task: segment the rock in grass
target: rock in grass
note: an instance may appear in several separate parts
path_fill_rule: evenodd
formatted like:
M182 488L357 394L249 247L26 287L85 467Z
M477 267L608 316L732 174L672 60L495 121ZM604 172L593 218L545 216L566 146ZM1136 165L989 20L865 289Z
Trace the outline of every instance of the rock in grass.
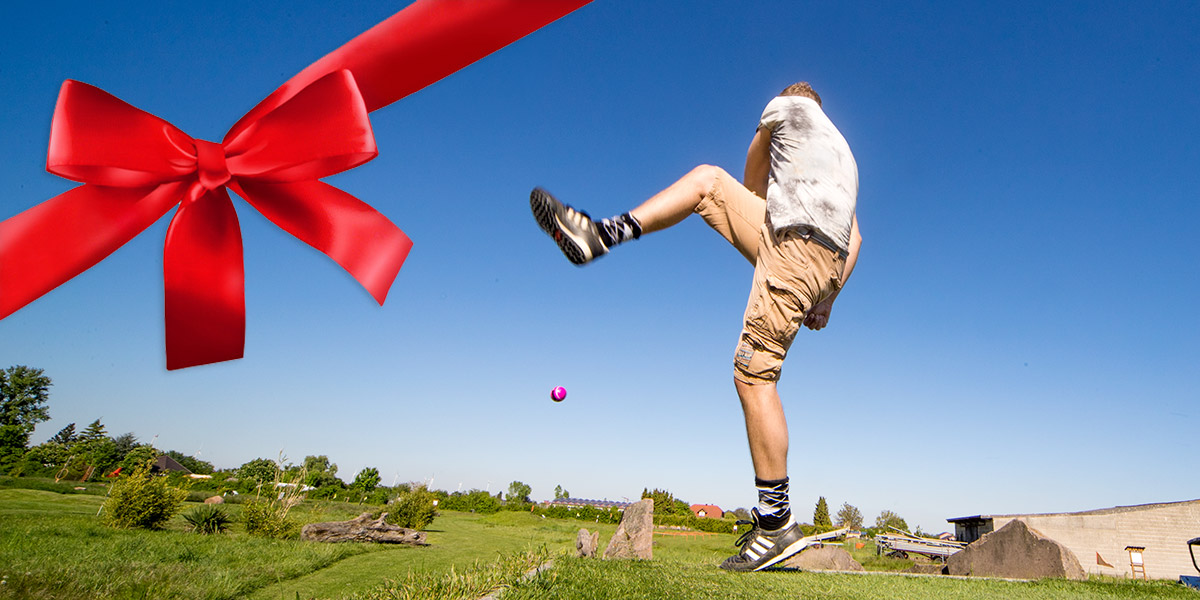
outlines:
M865 571L864 567L852 557L848 551L841 547L821 545L810 547L783 562L780 566L788 568L794 568L807 571L827 570L832 571Z
M599 531L590 533L586 528L581 528L578 533L576 542L577 556L586 558L591 557L595 557L598 547Z
M968 575L1028 579L1053 578L1063 578L1082 581L1086 576L1077 558L1068 548L1030 528L1023 521L1013 520L1000 529L986 535L947 559L947 572L951 575Z
M652 559L653 553L652 547L653 541L653 499L647 498L635 503L626 508L617 529L605 550L603 555L603 559L623 558Z
M213 496L205 499L204 502L206 504L222 504L225 502L222 496L216 495L218 496Z

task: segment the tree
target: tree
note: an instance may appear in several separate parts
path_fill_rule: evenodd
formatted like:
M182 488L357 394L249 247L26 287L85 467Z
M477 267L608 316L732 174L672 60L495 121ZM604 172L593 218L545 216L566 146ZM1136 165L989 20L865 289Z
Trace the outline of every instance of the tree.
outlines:
M654 513L661 515L675 515L686 516L692 514L689 506L687 502L675 498L669 491L656 489L651 491L644 488L642 498L650 498L654 500Z
M556 485L555 492L555 499L565 499L570 497L570 493L560 485Z
M128 432L112 438L118 453L122 458L139 445L137 437L132 432Z
M100 419L95 419L79 436L79 440L84 442L97 440L107 438L106 430Z
M76 441L77 437L75 429L75 423L70 423L51 438L49 442L60 444L64 446L68 445Z
M330 461L326 455L312 456L305 456L303 465L306 475L303 483L315 488L330 487L344 487L344 483L336 477L338 466Z
M832 521L831 521L827 502L824 496L820 496L816 505L813 518L813 525L821 530L828 530L832 529Z
M256 458L240 466L237 472L237 477L242 480L259 484L268 483L274 481L278 474L279 470L279 465L273 460L262 458Z
M509 485L507 499L510 501L515 501L524 503L528 503L531 501L529 497L532 490L530 486L520 481L514 481Z
M378 469L371 467L366 467L357 474L351 487L359 490L365 493L371 493L377 487L381 479Z
M13 464L25 453L29 439L37 424L49 419L48 406L48 389L52 384L50 378L44 375L44 370L19 365L0 371L0 468Z
M848 528L854 530L862 529L863 524L863 517L860 510L856 507L847 503L843 503L836 516L836 525L840 528Z
M888 510L884 510L877 518L875 524L875 528L881 532L886 533L889 531L889 527L905 531L909 530L907 524L899 515L892 511Z

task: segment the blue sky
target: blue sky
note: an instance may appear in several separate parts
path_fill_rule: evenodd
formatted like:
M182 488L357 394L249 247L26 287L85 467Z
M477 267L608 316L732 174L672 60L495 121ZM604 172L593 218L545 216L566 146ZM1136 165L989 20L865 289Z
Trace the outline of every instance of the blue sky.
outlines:
M738 176L761 109L783 86L810 80L855 152L860 171L859 217L865 240L859 265L824 331L799 334L779 385L789 415L793 501L807 518L818 496L858 506L869 520L886 508L929 531L948 529L945 518L980 513L1052 512L1200 498L1191 476L1197 456L1200 261L1200 120L1194 84L1200 77L1200 8L1189 2L957 3L634 2L600 0L371 117L381 156L329 181L381 210L416 243L383 308L330 260L284 233L237 199L246 253L247 333L245 359L173 372L164 370L161 269L167 217L95 267L0 322L0 365L35 365L52 377L51 420L37 427L35 444L67 425L102 418L106 428L232 468L257 457L328 455L346 481L364 466L378 467L385 482L433 479L434 488L500 490L521 479L543 500L560 484L577 496L622 499L656 486L692 502L752 506L752 473L730 367L752 268L699 220L642 239L581 270L568 264L527 214L528 189L539 184L599 217L624 212L700 163L719 164ZM405 4L300 1L248 8L247 3L22 4L8 11L0 46L0 218L8 218L74 185L44 172L50 117L62 79L84 80L171 122L196 138L218 140L235 120L287 78ZM556 384L570 391L561 405L547 399Z

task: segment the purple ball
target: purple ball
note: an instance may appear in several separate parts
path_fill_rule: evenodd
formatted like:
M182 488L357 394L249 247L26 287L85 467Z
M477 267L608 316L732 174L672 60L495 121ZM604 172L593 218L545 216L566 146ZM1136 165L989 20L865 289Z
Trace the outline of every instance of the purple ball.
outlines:
M566 389L563 387L559 386L552 389L551 394L551 399L556 402L560 402L564 400L567 394Z

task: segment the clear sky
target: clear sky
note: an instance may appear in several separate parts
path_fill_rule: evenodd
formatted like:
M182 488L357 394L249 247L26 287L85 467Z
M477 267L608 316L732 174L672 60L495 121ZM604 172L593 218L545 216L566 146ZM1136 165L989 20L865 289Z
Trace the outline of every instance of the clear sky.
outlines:
M1200 316L1200 103L1200 7L1194 2L941 3L651 2L600 0L371 117L380 157L329 181L376 207L416 243L383 308L333 262L275 227L238 198L248 291L245 359L167 373L162 324L162 246L169 215L97 266L0 322L0 365L38 366L53 378L49 421L36 428L33 443L100 417L108 429L231 468L257 457L328 455L346 481L367 465L379 468L385 483L433 479L434 488L500 490L521 479L543 500L560 484L576 496L621 500L658 486L689 502L752 506L752 472L730 370L752 268L698 219L633 243L583 269L570 266L529 215L528 191L538 184L598 217L624 212L700 163L718 164L740 177L748 144L764 104L794 80L810 80L855 153L860 172L861 259L825 330L799 334L779 385L789 416L793 502L807 520L818 497L857 505L869 520L886 508L929 531L948 530L945 518L983 513L1055 512L1200 498L1193 474L1200 454ZM22 3L7 9L0 51L0 219L12 216L74 185L44 171L50 118L62 79L84 80L170 121L196 138L218 140L236 119L291 75L404 6L405 2ZM570 391L561 405L547 397L556 384Z

